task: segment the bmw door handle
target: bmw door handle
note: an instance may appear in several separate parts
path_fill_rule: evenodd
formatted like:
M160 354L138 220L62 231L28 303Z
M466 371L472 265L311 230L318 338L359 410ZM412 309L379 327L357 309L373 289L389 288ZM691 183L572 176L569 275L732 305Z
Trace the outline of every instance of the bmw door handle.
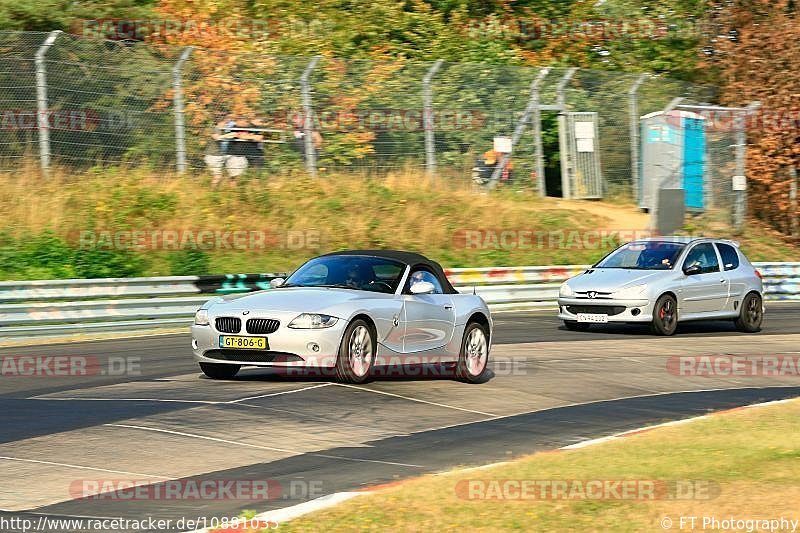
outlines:
M447 310L452 310L454 306L447 304L445 306L444 304L444 309Z
M722 279L721 278L720 283L726 283L727 281L726 279Z

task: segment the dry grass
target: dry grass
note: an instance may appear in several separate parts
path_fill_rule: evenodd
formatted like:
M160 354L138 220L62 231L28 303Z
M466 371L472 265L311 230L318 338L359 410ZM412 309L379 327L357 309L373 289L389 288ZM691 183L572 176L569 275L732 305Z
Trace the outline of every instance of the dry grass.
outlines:
M303 174L270 178L249 178L213 185L210 175L169 175L145 169L100 169L78 174L57 170L46 180L33 165L0 174L0 221L7 234L23 239L49 230L66 240L81 231L154 230L261 230L275 235L274 247L242 251L210 250L209 272L276 271L291 269L318 252L349 248L395 248L417 250L434 257L447 266L485 266L539 264L579 264L592 262L607 252L614 242L594 243L589 247L546 242L519 247L490 243L483 247L466 247L460 238L466 230L530 230L534 232L566 231L582 236L588 230L644 229L648 219L631 205L542 199L532 190L501 190L488 194L474 190L468 181L443 178L433 183L414 171L397 172L379 179L349 174L327 175L315 180ZM147 252L148 265L146 274L171 275L165 253ZM286 246L286 232L320 239L316 245L297 241ZM771 247L781 255L770 259L781 260L796 254L796 247ZM758 246L774 238L758 236Z

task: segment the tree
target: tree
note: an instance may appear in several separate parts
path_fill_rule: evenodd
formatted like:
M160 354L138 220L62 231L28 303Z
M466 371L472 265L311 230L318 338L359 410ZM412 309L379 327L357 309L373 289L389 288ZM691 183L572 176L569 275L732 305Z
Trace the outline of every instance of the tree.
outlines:
M791 0L739 0L732 5L720 9L719 23L727 28L721 34L730 36L715 43L715 61L721 73L723 88L721 96L723 103L739 106L755 100L761 102L760 110L748 121L748 152L747 164L750 186L748 198L751 211L780 230L786 230L799 213L792 211L788 200L790 168L800 169L800 46L800 15Z

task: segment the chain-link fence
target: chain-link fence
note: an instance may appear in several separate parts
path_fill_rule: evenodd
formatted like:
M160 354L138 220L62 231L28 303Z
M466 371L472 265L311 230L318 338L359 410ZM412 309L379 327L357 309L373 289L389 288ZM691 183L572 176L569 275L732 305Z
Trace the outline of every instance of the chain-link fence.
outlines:
M51 164L76 168L125 164L146 165L165 171L290 173L305 168L315 175L347 170L370 174L406 168L433 175L536 188L544 194L594 198L617 194L638 196L641 181L640 116L667 108L678 97L684 105L713 102L714 92L710 89L656 76L591 70L462 63L349 60L325 57L279 57L228 53L141 43L93 40L62 33L0 32L0 111L0 158L11 161L37 157L45 171ZM735 171L736 142L708 135L708 166L714 198Z

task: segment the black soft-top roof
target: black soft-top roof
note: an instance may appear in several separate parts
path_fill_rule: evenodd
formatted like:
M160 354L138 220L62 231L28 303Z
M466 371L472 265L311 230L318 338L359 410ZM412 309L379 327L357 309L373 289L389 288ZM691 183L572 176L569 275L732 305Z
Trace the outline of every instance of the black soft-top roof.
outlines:
M324 254L324 256L347 255L369 256L383 258L400 262L409 266L413 269L417 267L425 268L435 274L439 280L445 293L449 294L453 294L457 293L445 275L443 269L440 264L418 253L398 250L346 250Z

